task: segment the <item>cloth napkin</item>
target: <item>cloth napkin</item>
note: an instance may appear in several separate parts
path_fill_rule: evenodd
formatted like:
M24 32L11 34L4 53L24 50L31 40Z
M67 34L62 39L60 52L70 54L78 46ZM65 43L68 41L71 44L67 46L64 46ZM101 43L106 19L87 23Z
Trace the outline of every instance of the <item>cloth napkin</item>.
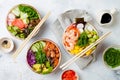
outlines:
M60 47L62 52L62 56L63 64L65 62L72 57L74 57L69 55L68 54L66 50L65 50L62 44L62 37L64 30L65 32L66 27L67 27L72 23L73 23L75 18L80 18L84 17L84 20L88 22L92 20L92 17L88 14L89 13L84 10L74 9L75 10L71 10L64 12L66 13L63 13L59 16L58 17L55 21L51 27L53 32L58 40L59 42ZM91 62L95 61L95 54L92 54L91 56L84 58L80 58L76 61L75 62L81 70L82 69L83 69L88 66Z

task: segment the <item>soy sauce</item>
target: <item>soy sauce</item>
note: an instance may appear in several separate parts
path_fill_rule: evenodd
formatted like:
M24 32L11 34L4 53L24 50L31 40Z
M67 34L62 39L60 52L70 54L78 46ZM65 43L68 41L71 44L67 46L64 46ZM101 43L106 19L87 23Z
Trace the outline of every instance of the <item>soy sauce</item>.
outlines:
M6 48L10 48L11 45L9 41L6 40L2 42L2 47Z
M112 17L111 16L109 13L105 13L105 15L104 13L101 19L101 23L103 24L108 23L110 22Z

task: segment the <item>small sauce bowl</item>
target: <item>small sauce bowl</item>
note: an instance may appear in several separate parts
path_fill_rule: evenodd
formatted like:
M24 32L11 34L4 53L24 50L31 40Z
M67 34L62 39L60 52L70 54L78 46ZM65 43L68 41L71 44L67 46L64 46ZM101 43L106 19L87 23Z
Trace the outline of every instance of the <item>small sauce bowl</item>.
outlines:
M14 43L12 39L5 37L3 38L1 38L0 41L0 49L5 52L7 53L12 51L14 47Z
M78 74L73 70L69 69L71 70L66 70L61 74L60 79L61 80L70 80L68 79L73 80L79 80Z

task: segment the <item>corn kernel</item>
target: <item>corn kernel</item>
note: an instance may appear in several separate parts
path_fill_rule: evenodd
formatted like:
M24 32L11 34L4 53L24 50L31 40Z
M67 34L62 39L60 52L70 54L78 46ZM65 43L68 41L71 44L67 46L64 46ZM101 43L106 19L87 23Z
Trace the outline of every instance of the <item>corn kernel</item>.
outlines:
M86 52L86 56L88 56L92 53L92 49L90 49L90 50Z
M74 50L71 50L70 53L73 54L74 54Z
M75 46L75 49L79 49L80 47L79 46Z
M81 52L83 49L84 48L79 48L79 52Z
M74 50L74 52L75 54L79 52L79 50Z

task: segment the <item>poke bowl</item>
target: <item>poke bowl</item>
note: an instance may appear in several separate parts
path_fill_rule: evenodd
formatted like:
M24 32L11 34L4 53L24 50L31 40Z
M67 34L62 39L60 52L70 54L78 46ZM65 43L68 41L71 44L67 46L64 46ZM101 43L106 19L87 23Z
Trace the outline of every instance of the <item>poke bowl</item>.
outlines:
M89 23L84 21L84 18L75 18L75 22L71 24L66 28L63 34L62 41L64 47L67 52L72 55L75 55L79 53L88 46L92 43L94 43L99 37L98 31L97 30L93 25ZM84 57L87 56L91 55L95 50L97 47L96 45L95 47L94 47L85 53Z
M35 41L31 46L27 52L27 58L26 56L28 66L35 72L39 74L48 74L54 71L58 66L61 60L61 53L59 48L56 43L55 43L52 41L48 39L40 39L42 40Z
M35 27L40 21L41 19L40 15L36 9L29 5L25 4L21 4L17 5L10 10L7 16L6 23L7 30L9 31L11 35L15 36L15 37L20 39L23 40L30 34Z

